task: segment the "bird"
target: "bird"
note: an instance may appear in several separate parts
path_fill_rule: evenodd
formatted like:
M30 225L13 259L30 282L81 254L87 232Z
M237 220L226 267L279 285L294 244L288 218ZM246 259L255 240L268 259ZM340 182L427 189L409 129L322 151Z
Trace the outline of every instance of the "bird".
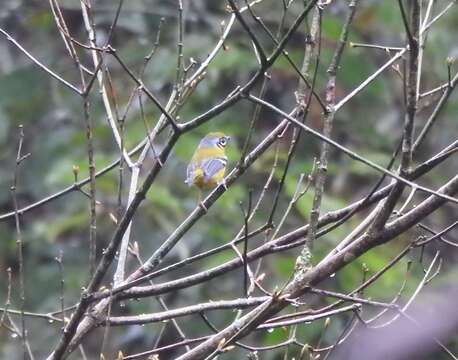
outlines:
M199 190L199 203L206 211L205 207L201 201L202 194L202 190L208 190L213 188L218 185L223 185L225 188L224 177L228 160L224 150L230 139L230 137L221 132L211 132L202 138L187 167L185 183L189 186L196 186Z

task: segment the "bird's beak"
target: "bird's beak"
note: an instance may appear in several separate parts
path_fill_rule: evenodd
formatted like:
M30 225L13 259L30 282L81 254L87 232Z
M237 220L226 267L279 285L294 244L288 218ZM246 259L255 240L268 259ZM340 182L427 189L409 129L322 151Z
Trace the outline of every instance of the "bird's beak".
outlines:
M226 140L229 141L231 140L231 137L230 136L226 136Z

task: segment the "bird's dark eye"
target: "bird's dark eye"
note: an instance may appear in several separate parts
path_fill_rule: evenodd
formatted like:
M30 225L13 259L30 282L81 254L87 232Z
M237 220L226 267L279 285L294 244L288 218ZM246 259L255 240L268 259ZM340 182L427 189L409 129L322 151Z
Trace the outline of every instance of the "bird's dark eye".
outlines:
M225 146L227 143L227 141L225 137L221 137L219 140L219 144L222 146Z

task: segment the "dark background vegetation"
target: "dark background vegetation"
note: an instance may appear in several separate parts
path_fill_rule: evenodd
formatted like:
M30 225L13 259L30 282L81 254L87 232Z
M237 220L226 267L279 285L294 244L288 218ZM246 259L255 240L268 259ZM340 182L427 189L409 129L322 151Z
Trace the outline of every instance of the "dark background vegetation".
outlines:
M79 179L87 176L87 156L81 100L38 68L2 36L0 40L0 211L5 214L13 209L10 187L12 183L20 124L24 126L24 151L32 154L21 166L17 193L21 208L73 183L72 165L80 166ZM74 304L88 279L88 198L76 191L24 214L22 222L27 311L43 313L58 310L60 278L56 257L63 253L66 305ZM238 160L254 105L242 101L210 122L181 138L135 217L131 241L136 241L146 259L196 205L197 192L184 184L185 168L200 138L210 131L223 131L234 139L227 150L231 165ZM387 164L398 141L404 114L402 81L394 70L386 72L337 113L332 138L379 164ZM125 1L112 43L120 56L132 69L139 69L155 40L160 19L164 17L159 46L144 74L145 84L165 103L172 88L176 70L177 6L176 1L156 0ZM230 241L244 223L239 201L246 203L249 188L258 196L273 162L275 147L273 147L243 175L176 247L164 264ZM78 83L78 76L59 36L47 1L3 0L0 11L0 25L38 59L71 82ZM208 70L205 78L180 112L180 119L187 121L221 101L231 89L249 79L256 69L256 60L240 25L236 24L226 43L227 49L218 55ZM203 61L221 35L221 22L228 19L224 1L185 1L184 63ZM358 8L349 38L353 42L375 43L391 46L404 46L405 33L398 6L393 1L362 1ZM332 150L322 211L338 209L364 196L380 176L371 169ZM429 34L423 62L422 91L433 88L447 81L446 57L458 55L458 11L454 8L435 25ZM404 278L409 278L401 297L408 298L424 274L423 270L440 245L433 243L423 250L416 250L386 273L377 284L366 289L365 296L388 302L397 294ZM325 283L336 291L349 292L363 280L363 264L371 274L380 269L421 231L415 228L388 245L376 248L355 261ZM346 47L337 80L337 98L342 98L389 58L383 50ZM199 286L190 288L164 298L169 307L173 308L211 299L227 299L242 296L241 269ZM116 169L97 179L97 242L99 253L110 240L114 225L109 213L116 213L118 174ZM120 349L129 354L151 348L162 324L112 328L104 351L109 359ZM0 302L6 300L7 268L12 268L12 309L18 302L18 266L14 218L0 222ZM106 120L99 93L93 90L90 97L90 113L94 123L95 162L98 170L117 159L119 154ZM456 139L457 131L458 98L453 94L439 121L413 160L418 164ZM322 25L322 65L318 70L317 90L324 94L327 68L347 10L346 1L335 1L325 13ZM273 67L265 98L284 110L294 107L298 78L285 59L281 58ZM280 218L294 192L299 175L311 171L314 158L319 156L319 141L306 135L301 141L285 183L276 220ZM51 324L42 319L26 318L32 350L38 360L47 355L59 332L60 324ZM299 250L295 249L264 259L263 270L268 275L263 284L268 287L283 283L292 271ZM443 265L439 276L427 288L429 293L441 292L457 281L456 248L447 247L442 253ZM364 212L316 242L313 257L319 260L365 216ZM116 62L107 57L120 109L125 106L134 84ZM60 1L71 33L83 42L87 39L78 1ZM137 102L126 121L125 143L129 150L145 137L145 129ZM295 206L281 232L285 233L307 222L314 192L309 191ZM93 7L99 39L106 35L116 8L112 1L96 1ZM456 173L458 159L452 158L419 181L434 189ZM130 301L112 310L118 314L136 314L158 311L158 304L152 298ZM0 332L0 357L5 359L21 358L21 342L2 328ZM273 30L278 25L281 2L265 0L255 8ZM457 219L456 207L448 205L437 212L424 223L439 230ZM174 273L175 277L211 267L233 257L233 251L227 251ZM262 111L252 143L256 145L279 120L272 112ZM305 27L301 26L286 48L297 65L302 62ZM272 332L258 332L249 340L260 345L275 344L287 338L288 331L278 329ZM323 321L299 327L297 338L313 345L321 335ZM321 342L332 345L349 319L344 315L333 320ZM98 328L83 344L89 358L98 358L103 330ZM178 319L184 333L196 336L209 332L202 320ZM430 103L437 95L421 99L417 125L420 130L431 110ZM289 133L280 144L279 163L274 179L280 178L289 143ZM273 195L269 195L252 225L253 229L263 224ZM233 312L218 312L208 315L220 328L232 318ZM307 124L321 131L320 109L314 104ZM152 128L160 113L154 105L145 102L146 118ZM297 0L286 19L285 28L292 22L303 4ZM281 359L284 349L261 354L261 359ZM174 328L168 327L162 344L176 338ZM221 357L231 359L245 357L241 350ZM447 344L452 351L458 352L458 341L456 337ZM264 241L262 235L249 244L253 249ZM458 234L452 230L447 237L458 242ZM429 359L447 359L439 352ZM436 7L441 8L448 2L436 0ZM135 269L135 262L131 257L128 268ZM91 58L83 53L82 57L89 65ZM408 272L407 263L411 260L413 264Z

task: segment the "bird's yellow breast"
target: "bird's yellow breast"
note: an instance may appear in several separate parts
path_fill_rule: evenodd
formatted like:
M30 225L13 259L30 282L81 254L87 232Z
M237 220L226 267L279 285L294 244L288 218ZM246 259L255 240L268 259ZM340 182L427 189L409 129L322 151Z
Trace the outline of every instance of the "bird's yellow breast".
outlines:
M211 158L224 157L225 155L225 151L219 147L217 146L213 146L211 147L199 147L194 154L192 160L191 160L199 165L204 160Z
M198 168L194 173L193 184L202 189L209 189L214 187L220 183L223 179L225 174L225 168L222 169L208 179L206 179L203 173L202 169Z

